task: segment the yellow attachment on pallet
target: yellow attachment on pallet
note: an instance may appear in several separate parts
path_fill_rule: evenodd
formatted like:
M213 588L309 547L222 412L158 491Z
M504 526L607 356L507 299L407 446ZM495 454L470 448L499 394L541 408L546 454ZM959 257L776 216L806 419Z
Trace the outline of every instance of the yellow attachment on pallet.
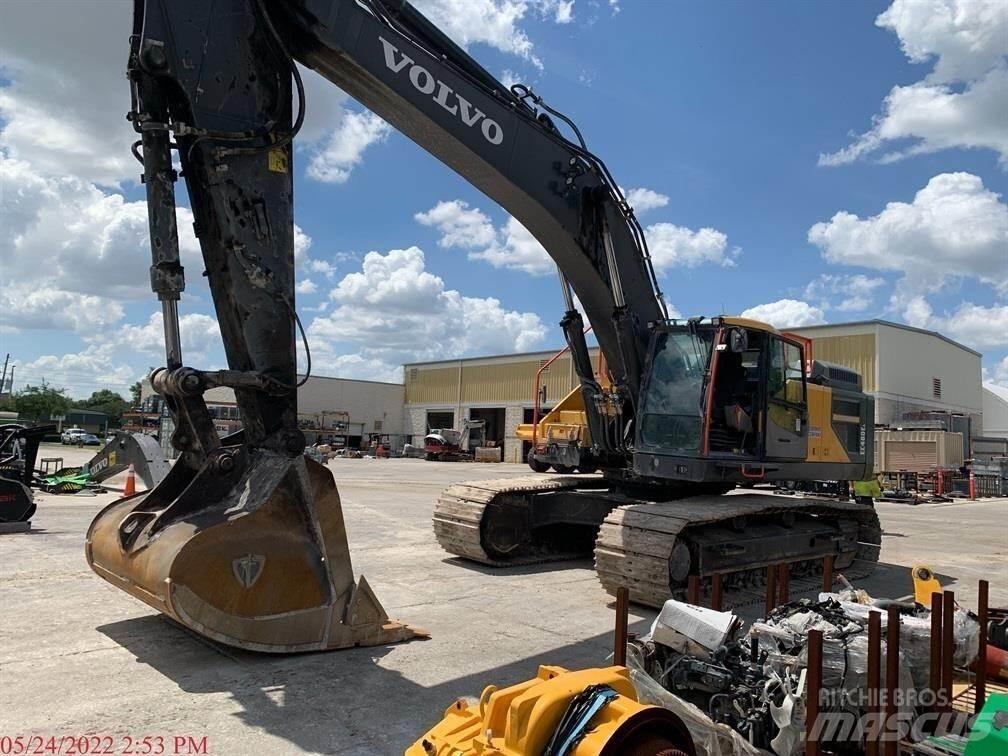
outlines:
M914 583L914 594L916 603L929 607L931 606L931 597L933 593L941 593L943 589L940 583L934 574L932 569L927 565L918 563L912 566L911 571Z
M484 690L478 702L460 698L446 710L444 718L406 751L407 756L539 756L545 749L573 698L591 685L606 685L618 693L591 720L584 736L570 752L571 756L608 756L623 753L674 753L677 748L684 756L695 756L695 749L683 722L668 709L639 703L626 667L595 668L572 672L556 666L540 666L537 678L503 689L490 685Z

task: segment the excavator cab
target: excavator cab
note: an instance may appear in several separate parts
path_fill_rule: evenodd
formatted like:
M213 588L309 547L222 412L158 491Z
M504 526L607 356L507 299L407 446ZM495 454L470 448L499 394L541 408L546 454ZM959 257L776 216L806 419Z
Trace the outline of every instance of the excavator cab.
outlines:
M653 334L638 426L634 465L637 472L648 477L700 482L722 480L727 483L808 477L807 467L799 476L795 467L809 462L810 440L822 434L822 427L813 427L810 421L812 406L830 401L825 389L810 384L806 368L807 346L800 338L785 334L764 323L738 318L716 318L658 325ZM849 471L843 467L824 470L823 478L858 479L864 464L836 455L829 461L838 463L851 462Z

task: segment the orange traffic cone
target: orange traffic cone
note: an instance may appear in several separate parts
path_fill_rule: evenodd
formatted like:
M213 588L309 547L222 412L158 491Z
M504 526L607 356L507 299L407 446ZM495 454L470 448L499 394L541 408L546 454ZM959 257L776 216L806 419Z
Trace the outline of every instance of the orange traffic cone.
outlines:
M124 490L124 497L128 497L134 495L136 492L136 481L134 464L130 462L128 469L126 482Z

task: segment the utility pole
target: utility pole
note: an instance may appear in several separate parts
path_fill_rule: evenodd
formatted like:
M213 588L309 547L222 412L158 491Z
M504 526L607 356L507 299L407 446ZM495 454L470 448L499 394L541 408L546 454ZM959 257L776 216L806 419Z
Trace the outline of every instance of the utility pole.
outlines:
M11 354L7 353L5 358L2 376L0 376L0 395L4 394L4 390L6 385L6 381L7 369L10 355Z

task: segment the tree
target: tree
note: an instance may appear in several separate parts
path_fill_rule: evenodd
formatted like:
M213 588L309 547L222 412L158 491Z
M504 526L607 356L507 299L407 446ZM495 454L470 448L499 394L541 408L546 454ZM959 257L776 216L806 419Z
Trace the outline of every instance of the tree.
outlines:
M13 394L12 399L13 409L19 413L19 418L37 421L46 421L53 415L65 414L71 406L71 401L66 395L64 389L56 389L49 386L44 383L39 386L26 385L25 389Z
M139 407L141 404L141 399L142 385L140 381L137 381L131 385L129 389L131 394L131 407Z
M107 415L110 426L117 426L121 424L122 415L129 407L128 403L119 393L106 389L102 389L92 393L88 399L74 401L74 407L103 412Z

